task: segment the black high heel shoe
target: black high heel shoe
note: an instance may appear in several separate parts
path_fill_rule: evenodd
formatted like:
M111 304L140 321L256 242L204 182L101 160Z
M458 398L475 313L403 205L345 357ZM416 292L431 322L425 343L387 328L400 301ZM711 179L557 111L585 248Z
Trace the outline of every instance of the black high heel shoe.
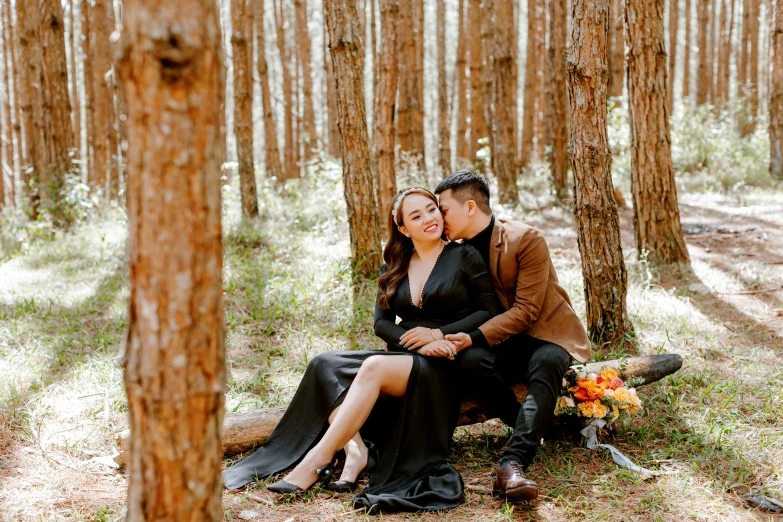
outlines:
M305 492L319 483L321 483L327 487L334 475L335 462L333 458L330 463L321 467L316 470L318 477L316 481L312 485L305 489L299 487L283 480L279 480L273 484L267 486L267 489L273 492L283 494L297 494Z
M325 488L330 491L341 493L348 492L352 492L357 489L357 484L362 475L370 473L375 469L379 461L379 456L374 444L371 441L363 440L368 450L368 457L366 465L359 473L356 480L352 482L341 480L329 483Z

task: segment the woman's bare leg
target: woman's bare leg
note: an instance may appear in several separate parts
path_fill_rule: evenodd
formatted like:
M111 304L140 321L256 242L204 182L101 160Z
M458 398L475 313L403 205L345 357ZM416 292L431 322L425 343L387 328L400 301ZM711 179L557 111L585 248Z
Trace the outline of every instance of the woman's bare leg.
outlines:
M366 466L368 461L369 451L364 442L358 430L351 440L342 448L345 453L346 457L345 463L339 480L350 482L355 482L359 474ZM340 405L332 411L328 419L329 425L333 422L340 408Z
M317 479L316 469L329 463L337 451L345 446L357 436L361 442L358 432L366 420L380 395L402 397L405 393L413 362L412 356L373 356L364 361L341 406L330 415L331 425L318 443L311 449L300 463L283 480L304 489L310 487Z

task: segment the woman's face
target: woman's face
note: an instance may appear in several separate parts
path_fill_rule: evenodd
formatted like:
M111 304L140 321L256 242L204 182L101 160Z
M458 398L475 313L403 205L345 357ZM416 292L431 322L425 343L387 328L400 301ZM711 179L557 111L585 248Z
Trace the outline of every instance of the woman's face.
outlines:
M406 196L402 203L400 211L402 219L402 225L399 229L405 234L409 234L414 241L422 242L435 240L440 238L443 232L443 220L442 215L438 206L433 200L419 193L413 193Z

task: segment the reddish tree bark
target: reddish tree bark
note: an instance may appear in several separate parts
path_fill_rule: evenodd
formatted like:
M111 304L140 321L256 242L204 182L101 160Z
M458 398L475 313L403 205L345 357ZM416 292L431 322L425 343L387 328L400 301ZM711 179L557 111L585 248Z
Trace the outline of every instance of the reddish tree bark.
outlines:
M378 181L377 190L377 198L379 209L379 224L391 209L391 203L397 191L394 164L394 110L398 79L397 78L398 67L397 60L398 54L397 31L399 15L399 6L397 0L380 0L381 30L381 49L378 55L378 81L375 100L373 143L373 156L376 176Z
M574 176L574 210L585 290L588 331L595 342L618 342L632 329L627 318L626 296L627 292L627 276L620 241L619 219L611 179L611 153L608 145L607 122L607 54L608 0L573 0L573 24L567 55L568 84L572 118L570 147Z
M343 178L355 279L376 277L380 263L380 235L377 204L373 187L364 101L362 51L355 6L352 0L331 0L325 3L325 18L331 44L330 48L335 74L341 149L343 161Z
M131 434L126 521L222 521L220 474L222 457L221 430L224 414L225 360L222 278L223 257L221 219L222 104L224 100L224 70L217 4L211 0L125 0L120 67L128 104L128 178L127 191L130 291L124 379L128 402Z
M666 102L667 58L664 42L663 21L664 0L625 0L626 16L626 30L628 45L627 59L629 103L629 120L631 132L631 180L634 205L634 225L637 248L640 258L646 255L648 260L655 263L668 264L680 262L689 263L689 257L681 227L674 173L672 165L668 106Z
M772 64L770 83L769 113L770 117L769 131L770 137L770 174L777 179L783 179L783 0L774 0L774 20L771 38Z

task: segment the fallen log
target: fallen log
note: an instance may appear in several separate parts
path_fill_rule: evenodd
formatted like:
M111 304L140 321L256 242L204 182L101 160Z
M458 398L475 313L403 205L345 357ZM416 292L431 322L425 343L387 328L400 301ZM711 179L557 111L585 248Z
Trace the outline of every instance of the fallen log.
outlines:
M264 443L278 424L286 409L285 407L264 409L226 414L223 426L223 443L224 455L229 456L250 450ZM661 354L648 356L634 357L623 360L614 360L590 363L586 365L586 373L598 373L608 368L615 369L623 380L633 377L643 380L638 385L648 384L659 380L679 370L682 365L682 358L676 354ZM462 402L458 425L462 426L484 422L497 416L492 408L472 399L466 399ZM122 468L127 463L130 433L128 429L117 435L116 440L119 450L119 455L115 457L115 462ZM520 402L525 398L527 390L526 383L519 383L511 386Z

